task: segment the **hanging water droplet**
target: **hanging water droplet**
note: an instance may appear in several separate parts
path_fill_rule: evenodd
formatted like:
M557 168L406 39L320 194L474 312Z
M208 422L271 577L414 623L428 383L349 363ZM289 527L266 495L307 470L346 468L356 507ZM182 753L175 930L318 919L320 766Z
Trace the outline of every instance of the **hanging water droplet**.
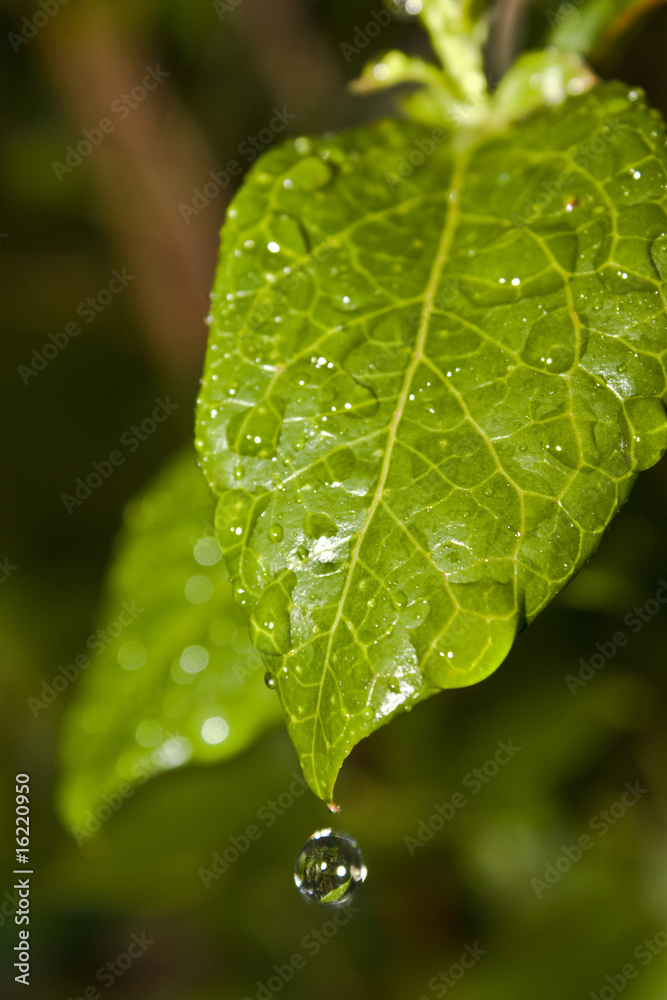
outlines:
M337 815L340 811L340 806L334 802L330 802L332 803L327 803L327 807L330 812Z
M276 680L268 670L264 676L264 682L266 687L272 690L276 688Z
M310 837L297 856L294 876L296 885L304 898L311 902L333 905L340 905L348 901L366 877L367 869L356 841L345 832L327 828L316 832Z

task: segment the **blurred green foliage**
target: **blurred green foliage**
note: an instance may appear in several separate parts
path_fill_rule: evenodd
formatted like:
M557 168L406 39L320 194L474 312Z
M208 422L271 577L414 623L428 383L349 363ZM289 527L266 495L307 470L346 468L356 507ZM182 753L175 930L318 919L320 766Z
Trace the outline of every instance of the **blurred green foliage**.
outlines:
M115 555L104 606L99 619L103 626L88 638L82 663L69 663L63 676L70 686L78 681L73 710L69 713L61 735L63 772L62 815L79 843L101 826L100 811L113 811L142 784L159 773L187 762L214 762L238 753L281 716L277 700L265 687L263 662L250 643L245 618L233 599L231 586L213 527L214 505L192 449L188 447L143 494L132 501L125 510L125 533ZM29 704L37 720L57 694L52 683Z

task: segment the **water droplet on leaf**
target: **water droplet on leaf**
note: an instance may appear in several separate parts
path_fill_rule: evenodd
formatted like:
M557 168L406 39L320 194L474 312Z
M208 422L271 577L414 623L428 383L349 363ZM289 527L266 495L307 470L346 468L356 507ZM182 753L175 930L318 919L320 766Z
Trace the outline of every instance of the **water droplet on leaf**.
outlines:
M293 186L301 191L310 192L316 191L321 189L331 182L333 175L331 168L316 156L310 156L306 159L303 159L290 170L290 178L293 182ZM298 153L305 156L310 150L310 144L307 139L297 139L294 144Z
M269 671L267 671L264 676L264 682L267 688L272 690L276 688L276 681Z

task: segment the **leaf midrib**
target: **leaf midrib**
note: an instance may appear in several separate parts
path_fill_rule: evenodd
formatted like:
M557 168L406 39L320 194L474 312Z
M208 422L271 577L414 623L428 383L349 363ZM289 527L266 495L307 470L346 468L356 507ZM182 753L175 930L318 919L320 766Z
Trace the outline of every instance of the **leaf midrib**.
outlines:
M445 196L448 207L445 223L424 295L424 304L411 361L406 370L396 409L389 427L386 452L373 500L368 509L365 520L358 533L356 544L349 561L346 580L329 634L315 712L310 756L315 780L319 791L324 792L314 772L315 744L325 677L330 665L332 646L336 631L341 620L362 544L369 526L380 503L389 471L398 428L400 424L414 374L424 357L423 353L436 294L460 216L460 197L463 179L470 153L460 155L454 166L450 187Z

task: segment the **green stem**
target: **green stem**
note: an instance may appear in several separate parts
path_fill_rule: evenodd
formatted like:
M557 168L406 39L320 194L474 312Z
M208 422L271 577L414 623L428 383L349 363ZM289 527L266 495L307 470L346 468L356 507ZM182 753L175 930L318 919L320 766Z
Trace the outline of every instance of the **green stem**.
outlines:
M440 60L449 89L457 101L479 101L487 92L486 79L483 66L482 48L486 40L488 32L487 20L484 14L473 16L466 0L422 0L421 18L429 34L433 48Z

